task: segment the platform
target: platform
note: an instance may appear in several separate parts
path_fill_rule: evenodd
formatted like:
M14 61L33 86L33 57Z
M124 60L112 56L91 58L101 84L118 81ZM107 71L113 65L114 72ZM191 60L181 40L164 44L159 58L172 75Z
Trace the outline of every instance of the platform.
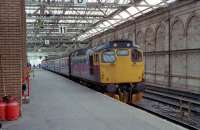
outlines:
M80 85L63 77L50 72L45 71L41 70L37 70L35 73L35 79L33 79L31 83L32 85L31 95L32 95L30 104L23 105L23 117L18 120L18 121L6 123L3 127L7 130L187 130L175 124L174 124L143 111L120 102L113 99L102 94Z

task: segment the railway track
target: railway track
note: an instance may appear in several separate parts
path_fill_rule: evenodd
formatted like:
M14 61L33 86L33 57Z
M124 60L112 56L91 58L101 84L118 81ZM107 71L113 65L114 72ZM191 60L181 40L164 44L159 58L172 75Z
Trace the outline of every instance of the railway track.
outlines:
M190 130L200 130L200 100L197 100L196 96L192 97L191 95L189 96L185 96L182 94L178 94L178 92L169 93L168 91L158 91L150 89L146 89L145 92L144 97L144 101L137 105L132 104L128 104L139 109L141 109L159 117L167 120L174 123L182 126L189 129ZM97 91L99 91L87 85L81 82L81 84L86 86ZM196 116L197 113L198 116ZM195 117L192 116L194 116L195 114ZM167 105L167 109L166 107ZM156 110L155 108L156 106Z
M186 98L193 100L199 101L200 103L200 94L197 94L183 91L175 90L166 88L158 87L150 85L145 85L148 91L150 90L155 92L166 93L172 95L178 96Z
M190 130L199 130L200 128L195 126L182 121L175 118L170 117L154 111L148 109L148 108L138 105L131 105L137 108L145 111L152 114L164 119L168 120L169 121L184 127L189 129Z
M170 121L185 127L189 129L195 130L199 130L200 128L200 120L199 122L200 116L200 102L198 99L200 98L195 95L194 97L190 95L188 97L187 93L186 96L177 92L169 93L171 92L165 91L159 91L151 89L148 89L148 86L145 92L144 99L140 104L136 105L131 105L146 111L153 114Z
M183 111L189 110L187 111L190 112L200 113L200 102L194 99L189 98L181 96L174 95L158 92L157 92L150 90L146 90L145 93L144 98L151 100L152 100L163 103L173 106L180 109L183 109Z
M199 99L198 101L196 96L192 97L192 95L189 95L189 96L185 93L186 96L175 91L171 93L171 92L163 90L163 91L160 90L161 88L157 91L158 89L153 90L152 87L149 90L147 86L147 89L145 90L144 99L142 102L137 105L132 104L128 104L139 109L141 109L159 117L174 123L182 126L189 129L190 130L200 130L200 121L198 122L200 118L200 100ZM95 89L89 85L82 82L78 82L81 84L97 91L99 90ZM195 115L198 114L199 116L193 117L193 115Z

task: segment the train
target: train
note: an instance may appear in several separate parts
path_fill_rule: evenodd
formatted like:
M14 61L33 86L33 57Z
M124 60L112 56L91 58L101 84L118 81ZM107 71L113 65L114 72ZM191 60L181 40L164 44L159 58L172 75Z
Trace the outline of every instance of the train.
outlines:
M116 40L103 43L94 47L89 47L76 50L71 53L67 56L56 58L51 59L51 58L43 60L41 64L42 68L51 71L68 77L73 80L78 81L85 82L90 84L94 87L98 88L98 90L104 93L108 93L113 95L119 95L120 99L126 96L126 102L133 101L132 97L136 95L141 98L144 91L145 87L143 83L144 79L144 63L143 52L139 46L135 45L132 41L128 40Z

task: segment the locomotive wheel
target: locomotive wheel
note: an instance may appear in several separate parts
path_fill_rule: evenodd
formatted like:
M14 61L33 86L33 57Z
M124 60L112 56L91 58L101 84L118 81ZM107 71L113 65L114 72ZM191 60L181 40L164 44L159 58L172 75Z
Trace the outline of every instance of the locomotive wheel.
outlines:
M116 93L114 98L117 100L120 100L119 97L118 93L117 95Z
M123 102L124 98L124 95L120 88L118 88L117 92L119 96L119 100Z
M123 102L128 104L129 102L129 94L130 96L129 92L124 91L123 94Z
M98 92L104 93L104 90L102 86L96 85L95 88Z
M139 92L135 94L132 94L132 99L131 103L133 104L137 104L143 99L144 93L145 92Z
M119 99L121 102L128 103L129 101L129 92L128 92L124 90L121 90L119 87L118 91Z
M113 98L117 100L119 100L119 95L114 93L104 93L104 94Z
M139 92L138 95L138 100L139 102L143 99L144 93L145 92Z

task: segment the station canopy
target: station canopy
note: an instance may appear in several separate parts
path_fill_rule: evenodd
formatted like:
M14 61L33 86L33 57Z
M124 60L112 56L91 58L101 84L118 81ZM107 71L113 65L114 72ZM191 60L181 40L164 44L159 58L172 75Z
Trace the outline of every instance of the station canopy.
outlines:
M157 8L163 7L167 7L171 3L176 0L26 0L26 11L27 33L27 39L29 43L34 42L39 42L47 40L58 42L71 42L75 40L78 41L82 41L107 30L113 28L118 25L129 20L133 20L137 17L144 14Z

